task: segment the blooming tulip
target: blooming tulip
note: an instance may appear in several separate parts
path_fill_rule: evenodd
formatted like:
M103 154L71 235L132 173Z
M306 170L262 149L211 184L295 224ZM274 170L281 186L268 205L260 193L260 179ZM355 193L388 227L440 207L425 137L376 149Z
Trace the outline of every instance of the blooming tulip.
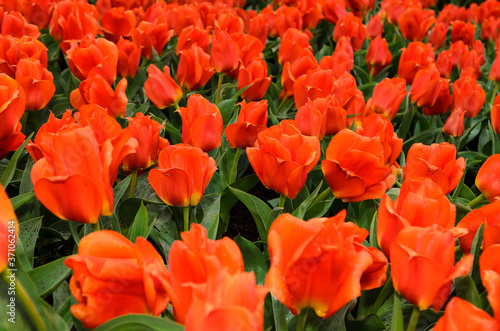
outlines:
M307 175L314 167L317 163L320 157L320 144L317 137L311 137L302 135L293 120L283 120L280 124L267 129L259 133L254 147L248 147L246 151L250 163L259 179L266 187L274 190L279 193L292 199L296 197L299 192L305 184Z
M367 116L373 113L377 113L382 114L391 120L395 117L403 100L407 96L406 87L406 81L401 78L385 78L375 86L372 94L372 98L369 99L367 103L364 111Z
M333 40L337 41L344 36L348 39L354 51L359 50L362 46L366 37L366 28L359 17L355 17L352 13L348 13L340 19L335 26L333 34Z
M240 96L248 101L256 101L261 100L264 96L268 88L271 81L271 75L267 76L267 66L266 62L262 59L256 59L252 60L247 66L240 66L238 78L238 89L240 90L245 87L249 86Z
M319 98L307 103L299 108L295 117L299 130L305 135L318 137L319 141L323 139L325 135L333 135L346 127L346 112L344 108L340 107L338 102L334 96L329 96L325 98Z
M235 123L228 125L224 130L231 148L240 148L244 149L248 147L252 147L257 139L257 134L266 129L268 117L268 107L267 100L263 100L258 102L249 102L243 101L240 103L241 109Z
M177 105L181 98L183 93L182 90L173 79L170 74L170 68L164 65L163 72L157 67L155 65L151 64L148 69L148 78L145 83L144 88L146 95L158 108L163 109L172 105Z
M458 297L453 297L447 305L443 316L438 320L433 329L435 331L456 331L463 330L464 327L477 330L500 330L500 324L486 312L478 308L471 303Z
M238 46L235 41L231 39L230 35L226 31L222 30L217 30L213 35L211 51L210 55L210 59L212 66L216 72L221 73L225 73L237 69L239 65L239 50Z
M476 117L483 106L485 102L486 96L484 89L477 82L476 78L467 74L463 71L461 76L453 84L453 97L452 109L456 109L461 108L465 112L464 115L466 117Z
M408 84L411 84L416 74L421 68L425 68L429 69L434 62L435 57L433 49L430 44L424 44L420 42L410 42L407 48L402 50L402 51L398 68L398 77L404 78Z
M500 245L497 244L484 249L480 257L479 262L480 273L482 282L488 294L487 297L493 311L496 321L500 324L500 302L499 289L498 287L500 283L500 265L498 261L498 257L500 253Z
M17 239L17 235L19 232L19 227L17 218L11 203L7 194L0 184L0 272L2 272L7 265L9 261L15 261L15 257L13 257L7 253L15 251ZM9 267L9 269L14 269L14 267Z
M113 7L102 15L100 22L101 22L101 28L105 35L107 39L115 43L122 37L130 37L132 29L136 27L137 21L136 16L132 10L127 10L123 7Z
M205 85L210 79L214 75L214 71L211 67L210 62L210 56L200 47L196 45L192 45L190 49L180 51L179 62L176 75L176 78L181 87L190 91L198 89Z
M325 319L331 316L350 301L361 295L361 291L375 288L383 285L386 279L387 260L380 251L374 248L368 248L360 244L368 237L368 231L350 222L343 222L347 213L343 210L335 216L328 218L319 218L311 219L305 222L289 214L282 214L273 222L269 230L268 238L271 266L266 277L266 285L277 299L290 309L293 314L298 314L302 309L309 308L314 309L317 315Z
M53 80L53 76L51 72L44 68L39 60L32 61L27 59L21 59L17 64L16 79L24 89L26 97L26 110L40 110L46 106L54 94L56 89Z
M135 77L138 70L141 58L141 51L139 47L131 41L122 38L117 42L118 56L117 71L119 76L124 77Z
M5 74L1 73L0 76L0 88L3 92L0 96L0 103L2 106L0 109L0 121L2 124L0 127L0 141L5 140L15 132L16 128L24 113L26 104L26 100L25 93L21 85L17 81Z
M96 7L88 3L69 0L65 0L63 1L57 2L52 13L49 28L50 34L56 41L77 40L81 40L85 36L90 34L93 38L99 33L99 25L98 21L99 15Z
M425 38L429 31L430 27L434 24L435 20L434 11L432 10L424 10L419 6L409 6L399 17L397 23L402 35L408 40L413 41L421 41Z
M82 238L78 246L78 254L71 256L64 261L65 265L73 269L73 275L70 280L70 288L71 292L78 303L70 307L72 314L83 323L84 328L94 328L116 317L128 314L143 314L158 315L165 310L169 302L166 284L168 280L168 274L162 258L150 243L142 237L137 237L135 245L118 232L107 230L92 233Z
M500 195L500 179L497 175L500 170L500 154L494 154L487 159L483 164L479 170L476 177L475 183L477 187L481 192L484 197L490 202L492 202L497 199Z
M475 209L468 213L457 225L458 228L464 228L468 230L468 233L460 237L459 240L461 249L464 254L470 254L474 238L480 226L484 223L483 240L481 247L485 249L490 246L500 243L500 201L496 201L477 209Z
M181 144L168 146L160 152L158 159L158 169L153 169L149 172L148 179L152 187L162 201L171 206L180 206L184 207L197 205L200 201L207 186L213 174L217 170L215 160L210 157L199 148Z

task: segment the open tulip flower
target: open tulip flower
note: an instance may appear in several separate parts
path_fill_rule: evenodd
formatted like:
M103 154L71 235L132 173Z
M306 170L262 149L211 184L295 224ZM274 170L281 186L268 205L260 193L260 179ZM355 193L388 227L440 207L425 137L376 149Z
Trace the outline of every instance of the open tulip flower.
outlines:
M487 159L483 164L479 170L477 174L475 182L477 187L481 192L484 197L490 202L492 202L500 197L500 179L497 174L500 169L500 154L494 154Z
M500 283L500 264L498 261L498 255L500 252L500 245L496 244L498 245L493 245L485 249L482 253L479 260L480 273L482 282L487 291L488 295L487 297L493 311L496 321L500 323L500 298L498 290Z
M11 203L7 194L0 184L0 248L0 273L5 269L9 261L12 261L12 255L9 256L9 251L14 251L17 241L17 236L19 233L19 226L17 218ZM11 269L12 264L8 269Z

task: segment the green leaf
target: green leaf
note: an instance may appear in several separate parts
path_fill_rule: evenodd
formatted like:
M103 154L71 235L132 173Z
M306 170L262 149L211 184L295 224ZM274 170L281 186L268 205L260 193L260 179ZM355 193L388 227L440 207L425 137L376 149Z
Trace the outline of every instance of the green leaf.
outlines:
M115 318L101 325L94 330L97 331L135 331L139 330L144 331L180 331L185 330L183 326L169 319L161 318L148 315L130 314Z
M237 101L238 100L234 98L230 98L232 99L223 100L218 103L217 106L222 116L224 125L228 125L227 124L231 118Z
M385 330L385 326L382 320L377 314L372 313L357 319L350 318L347 319L347 326L349 330L366 331L380 331Z
M142 237L147 238L149 234L148 227L148 214L143 202L141 201L140 207L134 219L132 226L129 230L128 237L132 242L135 242L137 237Z
M114 196L114 201L113 214L109 216L101 216L101 220L103 229L110 229L115 231L121 233L121 227L116 216L117 214L117 207L126 191L129 186L131 179L131 174L118 183L113 190Z
M245 266L245 271L249 272L253 271L255 274L257 284L263 285L265 280L266 275L268 268L266 261L263 254L258 247L248 240L243 237L239 235L234 238L234 240L239 247L241 251L243 258Z
M399 296L396 292L394 295L393 312L391 326L391 330L398 331L403 331L404 329L403 313L402 310L399 298Z
M70 275L71 269L65 266L64 262L67 257L64 257L57 260L43 265L27 272L28 275L34 283L38 294L41 298L45 298L45 297L53 292L60 284L63 281Z
M271 212L271 209L265 202L254 196L245 192L239 190L230 186L228 186L231 192L248 208L254 219L261 239L263 242L267 242L267 234L268 228L266 227L267 221Z
M481 300L476 286L471 276L467 275L462 277L458 277L455 281L455 288L457 292L457 296L471 303L480 309L481 309Z
M31 170L34 164L33 158L29 157L28 159L22 176L19 190L19 194L23 194L31 192L33 192L34 188L31 179Z
M25 252L25 256L26 256L32 268L33 265L34 253L35 246L38 237L38 233L41 227L42 221L43 216L41 216L25 222L24 222L19 225L20 227L19 240L22 244Z
M0 183L5 189L11 181L14 176L16 169L17 162L20 156L27 144L31 139L34 133L33 131L27 138L24 142L16 151L13 155L9 162L5 171L0 179Z
M481 247L483 242L483 234L485 226L483 222L479 228L474 238L471 248L471 253L474 258L473 266L470 274L475 284L479 288L482 284L480 275L479 264L479 259L482 251Z
M33 192L29 192L27 193L21 194L14 197L10 199L10 201L15 212L18 208L22 206L26 203L30 201L35 197L35 193Z
M209 239L214 240L216 239L219 221L219 216L221 195L216 193L212 194L208 194L203 197L199 204L203 211L203 219L200 224L207 229L207 234Z
M323 182L321 182L317 187L292 213L292 215L298 218L303 219L304 216L307 210L311 205L314 201L317 196L319 191L321 188Z

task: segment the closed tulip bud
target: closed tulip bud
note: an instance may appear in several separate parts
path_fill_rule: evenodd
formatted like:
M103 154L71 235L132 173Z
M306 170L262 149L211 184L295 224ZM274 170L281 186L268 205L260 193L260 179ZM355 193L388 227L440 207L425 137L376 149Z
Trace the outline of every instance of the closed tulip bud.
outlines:
M451 76L452 66L452 61L450 53L445 50L440 52L436 60L436 61L435 65L441 76L441 77L448 78Z
M315 137L303 136L297 127L295 122L291 120L284 120L280 124L267 129L259 133L254 147L248 147L246 151L249 161L257 176L264 186L292 199L295 198L304 185L308 174L318 162L321 153L319 140Z
M497 56L493 62L492 64L488 78L489 79L495 82L500 82L500 56Z
M124 77L129 77L134 78L138 70L141 58L141 49L137 45L130 41L122 38L121 37L117 44L118 51L118 55L117 72L119 76Z
M183 94L182 90L173 79L170 74L170 68L164 65L163 72L157 67L155 65L151 64L148 69L148 78L145 83L144 87L146 95L159 109L163 109L172 105L178 104Z
M445 123L442 130L445 134L455 137L459 137L463 134L464 130L464 120L465 112L462 108L458 108L458 109L452 111Z
M271 75L267 76L267 66L266 62L262 59L256 58L246 66L241 66L239 71L238 80L238 89L240 90L245 87L250 85L240 96L248 101L254 101L261 100L265 95L271 81Z
M266 285L277 299L290 309L293 314L297 314L304 309L312 308L320 318L327 319L350 301L361 295L361 291L380 287L386 280L387 260L381 252L374 248L368 248L360 244L368 237L368 231L350 222L345 222L346 213L344 209L335 216L328 218L317 218L311 219L306 222L289 214L282 214L273 222L269 230L268 238L271 266L266 277ZM303 245L296 245L299 241Z
M486 312L478 308L471 303L458 297L453 297L447 305L443 316L438 320L433 329L435 331L457 331L462 330L465 325L469 328L477 330L500 330L500 324Z
M69 257L64 261L65 265L73 270L73 275L70 280L70 289L77 303L70 307L71 313L80 320L85 328L94 328L114 318L127 314L139 314L158 315L165 310L169 302L166 284L169 278L168 272L164 265L163 259L151 244L145 238L137 237L135 244L116 231L106 230L92 233L82 238L78 246L78 253Z
M366 54L365 61L368 65L370 72L373 70L373 76L377 76L379 72L390 64L392 60L392 56L389 50L387 41L383 38L379 36L371 41Z
M365 99L363 93L357 88L354 93L347 103L343 106L346 110L346 115L348 116L347 121L347 126L350 127L354 122L358 122L363 116L363 110L366 106Z
M0 141L5 140L15 132L16 128L24 113L26 104L26 98L25 93L21 85L17 81L5 74L0 73L0 86L2 93L0 96L0 104L2 104L0 111L0 121L2 124L0 127Z
M446 39L448 28L449 27L444 24L439 22L437 22L432 29L430 33L429 40L429 41L435 50L438 50L442 46Z
M221 30L216 30L213 35L210 58L211 64L215 71L219 73L225 73L237 69L239 65L239 50L238 46L234 40L230 36L227 31Z
M248 147L253 147L259 133L267 128L268 112L268 107L267 100L263 100L258 102L247 102L244 99L239 105L242 107L235 123L229 125L224 129L227 139L232 149L233 148L240 148L244 149Z
M216 105L211 103L199 94L189 96L186 107L182 107L178 109L182 119L182 140L184 144L187 144L192 146L201 148L203 151L208 152L220 146L223 129L223 123L222 116Z
M372 16L366 27L367 33L369 37L373 39L379 36L382 36L383 32L383 25L381 12L380 12L373 16Z
M153 55L153 48L160 56L164 47L172 37L174 33L171 29L170 31L164 17L156 20L152 23L147 21L141 21L132 31L132 41L141 47L142 55L147 59L151 59Z
M394 288L407 300L422 310L426 309L432 306L435 311L439 311L450 296L453 280L458 277L467 275L472 267L473 255L467 255L454 265L455 257L455 240L452 233L433 226L425 228L417 227L408 227L402 230L391 245L390 255L391 271Z
M346 127L346 112L344 108L340 107L338 102L334 96L329 96L325 98L318 98L300 107L295 117L295 120L300 131L305 135L318 137L319 141L323 139L325 135L333 135Z
M500 19L493 16L490 16L484 20L482 24L481 31L481 39L488 41L495 41L497 38L499 34L500 30Z
M375 86L372 94L372 98L369 99L367 103L364 111L366 115L377 113L382 114L391 120L395 117L403 100L407 96L406 87L406 81L401 78L385 78Z

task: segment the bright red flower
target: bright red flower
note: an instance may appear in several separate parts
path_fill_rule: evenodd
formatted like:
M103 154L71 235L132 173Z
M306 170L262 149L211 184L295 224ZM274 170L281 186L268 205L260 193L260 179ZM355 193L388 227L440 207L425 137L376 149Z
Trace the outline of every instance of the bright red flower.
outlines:
M352 13L348 13L340 19L335 26L333 34L333 40L337 41L344 36L348 39L354 51L359 50L362 46L366 37L366 28L359 17L354 16Z
M0 141L5 140L15 132L16 128L24 113L26 104L26 100L25 93L21 85L15 80L7 75L2 73L0 76L0 91L3 91L0 95L0 103L2 106L0 109L0 123L3 123L0 127Z
M208 152L220 146L223 129L223 123L222 116L217 106L198 94L193 94L188 99L186 107L179 108L178 111L182 118L182 143L201 148L203 151Z
M196 90L200 88L206 84L215 73L210 64L210 56L204 52L202 48L196 45L192 45L190 49L180 51L179 62L176 74L176 78L181 87L189 91Z
M494 154L487 159L482 165L477 174L476 178L475 183L477 187L488 201L492 202L497 199L500 195L500 180L497 175L500 170L500 154Z
M361 295L361 291L379 287L386 281L387 260L379 250L361 245L368 235L368 231L350 222L343 222L347 213L343 210L335 216L328 218L319 218L311 219L306 222L289 214L282 214L272 223L268 236L271 265L266 277L266 285L277 299L290 309L293 314L298 314L302 309L309 308L314 309L317 315L325 319L331 316L350 301Z
M488 78L489 79L495 82L500 82L500 56L497 56L493 62L492 64Z
M402 35L408 40L413 41L422 41L427 35L431 27L435 21L434 10L423 10L421 6L415 5L417 6L409 6L399 17L397 22Z
M312 52L308 49L304 49L299 57L292 63L288 61L283 64L282 74L281 81L283 88L282 94L289 96L289 97L294 95L294 84L297 79L310 71L314 71L318 69L318 65L317 61Z
M132 41L141 47L142 55L147 59L151 59L153 55L153 48L157 54L161 55L163 49L167 43L172 37L174 33L168 27L165 17L163 17L153 22L145 21L141 21L132 31Z
M442 46L446 39L448 28L449 27L444 24L445 23L437 22L432 29L430 33L429 40L428 40L431 44L435 50L437 50Z
M367 116L373 113L377 113L382 114L391 120L395 117L403 100L407 96L406 87L406 81L401 78L385 78L373 88L372 98L369 99L367 103L364 111Z
M190 26L185 28L184 28L178 37L177 47L176 48L176 53L179 55L183 50L187 50L191 49L193 44L201 48L205 53L209 53L209 44L210 46L209 34L207 30L196 26Z
M442 50L439 54L436 60L436 61L435 65L441 76L442 77L446 78L450 78L453 66L452 65L452 59L450 54L451 53L446 50Z
M273 28L270 32L270 35L272 35L275 29L277 35L281 37L286 33L288 29L292 28L300 30L304 29L303 28L303 24L302 15L298 8L294 7L290 7L285 5L281 5L275 12L275 17L273 21Z
M212 37L212 43L210 57L211 64L215 71L219 73L224 73L232 71L238 68L239 64L239 49L237 44L230 36L227 31L221 30L216 30Z
M373 70L373 77L376 77L381 70L386 67L389 66L392 60L392 55L389 50L387 41L383 37L378 36L370 42L365 58L365 61L368 65L370 72Z
M398 76L405 79L408 84L412 84L414 78L416 74L420 69L425 68L429 69L433 65L434 61L434 51L431 44L424 44L420 42L410 42L407 48L402 50L402 51L398 68Z
M302 32L301 30L291 28L285 32L281 39L280 45L278 53L278 62L284 65L288 61L292 64L304 54L304 49L311 50L312 52L312 48L309 42L312 36L306 32Z
M90 34L92 38L96 37L100 30L98 21L99 15L97 8L94 6L85 2L68 0L63 0L55 4L50 21L49 30L53 38L57 41L78 40L82 40L85 36ZM67 49L65 46L63 49Z
M70 290L78 303L70 307L72 314L81 321L86 328L94 328L116 317L128 314L143 314L158 315L165 310L169 302L167 291L168 274L162 258L151 244L144 238L138 237L135 244L130 241L118 232L107 230L92 233L82 238L78 246L78 254L72 255L64 261L65 265L73 269L73 275L70 280Z
M341 107L335 97L331 95L325 98L318 98L305 104L299 108L295 117L295 120L300 131L305 135L318 137L319 141L323 139L325 135L333 135L346 127L346 121L347 121L345 109Z
M490 113L492 125L496 133L500 135L500 94L498 94L495 99Z
M121 37L117 44L118 54L117 72L119 76L124 77L129 77L134 78L138 70L141 58L141 49L137 45L130 41L122 38Z
M464 121L465 111L461 108L459 108L455 110L452 110L450 115L447 119L443 127L443 132L448 135L455 137L459 137L463 134L464 130Z
M55 86L53 82L53 74L41 65L40 61L36 60L21 59L17 64L16 69L16 79L24 89L26 97L26 110L39 110L45 107L51 99L55 92Z
M292 199L296 197L299 192L305 184L307 175L314 167L317 163L320 157L320 144L317 138L302 135L293 120L283 120L280 124L267 129L259 133L254 147L249 147L246 149L248 158L251 165L259 179L267 187Z
M102 30L106 38L112 42L117 43L120 38L124 37L131 38L132 29L136 27L137 23L137 19L136 16L132 10L127 10L123 7L113 7L108 11L103 14L100 20Z
M448 91L449 100L451 103L451 96L449 93L449 80L440 77L440 74L434 66L429 69L422 69L417 72L412 83L410 91L410 98L412 102L417 104L418 107L421 107L433 109L442 93ZM439 113L441 114L447 111L449 104L445 109L439 109Z
M373 16L372 16L367 25L366 28L368 36L373 39L379 36L382 36L383 32L383 25L381 12L380 12Z
M6 35L10 35L16 38L20 38L24 36L32 37L37 39L41 36L38 26L28 23L23 15L19 12L11 12L3 14L3 18L1 20L1 34L5 36Z
M476 26L470 22L466 23L463 21L456 20L451 22L452 28L451 34L452 42L456 42L460 40L464 42L465 45L472 46L474 42L475 38L475 32Z
M456 331L463 330L464 326L471 329L480 330L490 330L494 331L500 329L499 323L492 318L489 314L473 305L472 303L458 297L453 297L447 305L443 316L438 320L433 329L435 331Z
M267 64L263 59L257 58L245 66L240 66L238 78L238 90L250 85L240 96L248 101L254 101L261 100L265 95L271 81L271 75L267 76Z
M159 68L152 64L148 67L148 78L144 85L146 95L159 109L163 109L172 105L176 105L181 99L183 94L182 90L173 79L170 74L170 69L168 66L164 66L163 73Z
M268 107L267 100L262 100L258 102L247 102L244 100L240 103L241 109L235 123L228 125L224 131L231 148L240 148L245 149L248 147L253 147L259 133L267 128L268 112Z
M465 112L464 117L476 117L484 105L486 97L485 91L477 81L474 76L468 75L464 71L458 80L453 83L453 97L452 110L461 109Z

